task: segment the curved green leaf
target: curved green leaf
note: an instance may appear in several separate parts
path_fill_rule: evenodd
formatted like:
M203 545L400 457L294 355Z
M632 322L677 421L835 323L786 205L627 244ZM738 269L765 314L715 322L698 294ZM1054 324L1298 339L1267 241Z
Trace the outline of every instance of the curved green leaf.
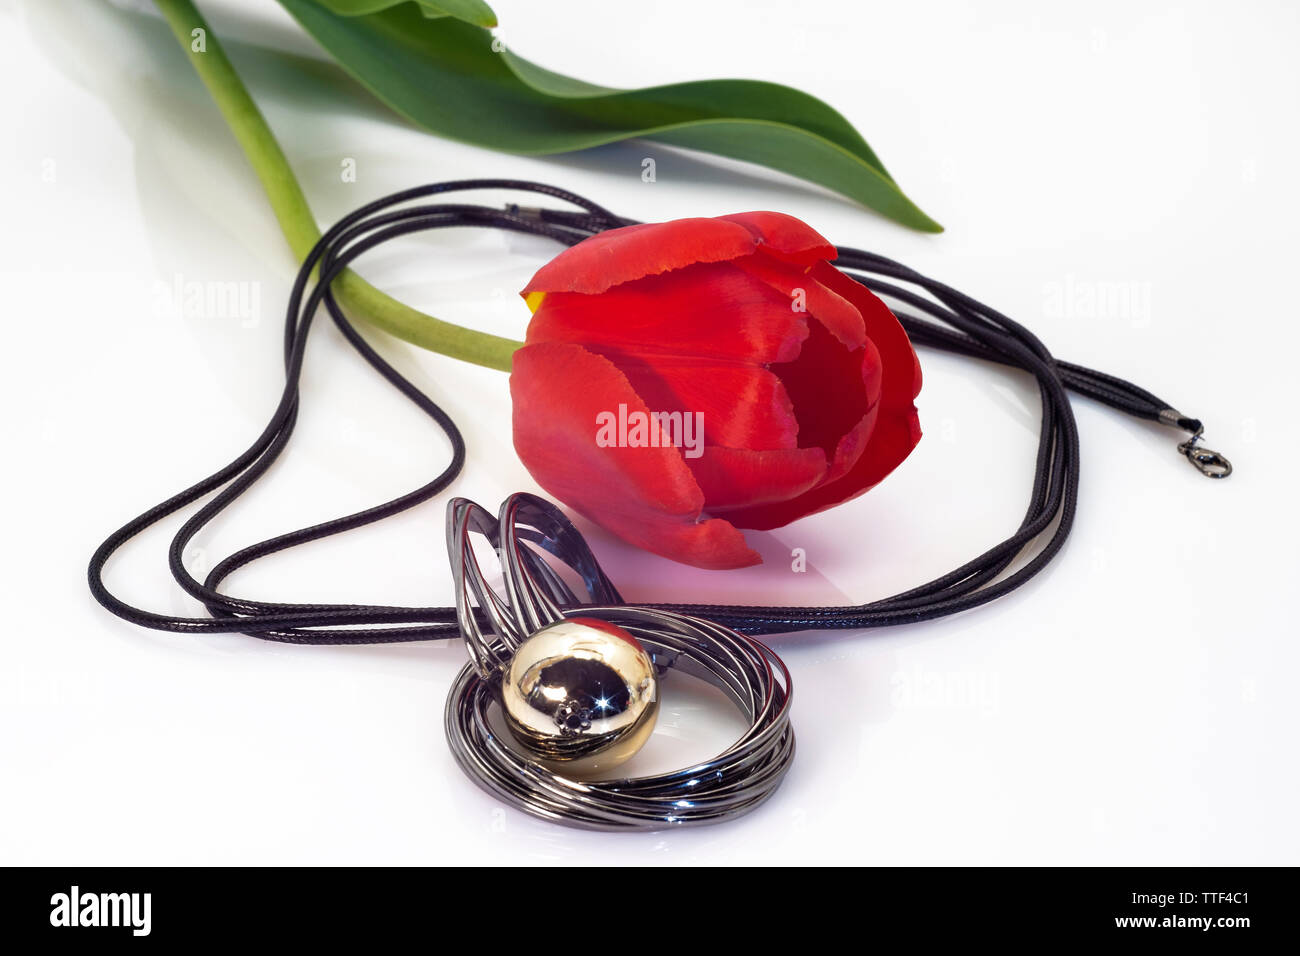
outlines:
M546 154L582 149L637 137L759 163L826 186L915 229L937 232L942 228L907 198L860 135L837 111L815 97L779 84L745 80L706 80L634 90L610 89L563 76L500 49L488 32L456 19L427 20L416 3L379 0L279 0L282 5L349 72L394 110L439 135L502 151L523 154ZM346 16L326 7L356 10L358 15ZM438 0L430 5L450 9L452 0Z
M485 28L492 28L498 25L496 14L483 0L433 0L418 0L422 13L427 17L449 16Z
M428 18L452 17L481 27L490 28L497 26L497 19L493 10L482 0L416 0L422 14ZM344 16L360 16L383 10L406 0L321 0L322 4L335 13Z

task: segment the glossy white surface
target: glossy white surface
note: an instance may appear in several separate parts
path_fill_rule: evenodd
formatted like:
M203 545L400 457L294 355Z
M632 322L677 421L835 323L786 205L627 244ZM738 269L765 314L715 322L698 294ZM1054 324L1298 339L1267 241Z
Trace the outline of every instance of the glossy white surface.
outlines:
M1237 474L1221 484L1203 479L1174 453L1175 434L1080 400L1083 471L1076 531L1051 569L1008 600L954 619L901 629L780 639L794 678L799 756L781 792L755 815L718 828L632 837L571 832L501 808L459 774L442 740L442 697L465 652L448 643L343 649L284 647L237 636L187 637L138 630L104 614L84 588L84 563L98 540L124 520L235 456L260 430L279 393L281 310L295 267L237 146L158 19L104 3L13 0L0 4L3 346L6 539L0 562L7 617L0 685L0 863L594 863L617 841L622 862L1087 863L1298 863L1296 549L1297 175L1300 14L1289 4L1090 4L1085 12L1036 4L788 4L496 2L506 43L543 65L613 86L737 74L787 82L828 99L861 129L902 185L948 232L924 237L786 177L637 142L556 158L514 158L436 139L406 127L330 70L232 42L268 39L317 55L273 3L205 2L325 223L377 196L418 182L474 176L535 178L571 187L627 215L656 219L775 207L802 217L837 241L879 251L943 278L1031 326L1059 356L1128 377L1207 421L1207 443L1233 458ZM885 596L946 571L1006 536L1024 511L1036 441L1037 397L1025 378L926 352L921 446L887 483L848 507L752 539L768 563L748 572L698 572L634 551L585 524L599 557L629 598L845 604ZM311 347L301 423L290 455L188 558L197 569L254 540L364 506L415 486L442 467L447 449L433 428L354 358L326 322ZM230 581L249 597L448 604L440 500L383 525L264 562ZM461 230L383 249L360 270L395 295L450 319L518 337L528 313L514 293L553 250L541 241ZM532 483L511 452L506 378L379 338L381 350L443 402L469 434L469 464L455 491L490 505ZM722 746L736 730L730 707L670 686L641 766L668 767ZM197 613L166 575L167 524L113 564L109 582L131 600L171 613ZM186 283L238 283L248 309L210 309L183 296ZM318 84L305 100L284 92L309 73ZM657 183L639 179L644 156L657 158ZM358 182L339 181L343 159L356 159ZM806 549L808 571L791 572L791 549Z

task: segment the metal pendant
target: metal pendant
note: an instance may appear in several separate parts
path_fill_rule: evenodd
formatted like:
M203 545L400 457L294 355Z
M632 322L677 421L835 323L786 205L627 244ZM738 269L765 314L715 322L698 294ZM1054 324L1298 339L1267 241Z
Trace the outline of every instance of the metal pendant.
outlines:
M501 691L506 724L515 739L541 763L558 772L581 778L616 767L637 753L653 731L658 710L657 679L652 659L639 642L622 628L596 618L570 618L537 631L519 646L502 676Z
M705 620L650 608L625 605L578 531L555 505L523 492L509 497L495 518L475 503L459 497L449 502L447 528L460 631L472 657L451 688L445 713L449 744L459 764L479 786L527 813L568 825L606 830L649 830L722 821L753 809L775 791L794 757L794 734L789 722L791 676L775 653L753 638ZM702 679L721 689L750 721L749 729L724 753L687 769L651 776L609 779L609 772L633 756L653 733L663 683L675 672ZM481 534L499 555L503 593L490 587L472 548L472 535ZM572 570L581 579L591 603L582 603L544 554ZM510 739L494 731L493 717L498 712Z

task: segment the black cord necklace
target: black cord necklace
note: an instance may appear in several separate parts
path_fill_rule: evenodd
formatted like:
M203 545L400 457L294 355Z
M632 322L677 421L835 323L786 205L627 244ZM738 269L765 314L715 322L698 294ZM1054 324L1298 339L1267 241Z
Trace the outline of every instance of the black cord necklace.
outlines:
M358 256L391 239L421 231L457 226L490 227L540 235L570 246L603 230L634 224L573 193L539 183L486 179L439 183L407 190L368 204L339 221L317 243L303 263L291 292L285 327L285 387L272 418L254 443L227 466L125 524L99 545L88 566L89 587L97 600L113 614L141 626L176 632L240 632L266 640L305 644L370 644L459 637L456 608L260 602L234 597L219 590L227 576L259 558L387 518L436 496L449 486L464 465L464 441L446 413L374 351L347 320L331 291L331 284ZM699 618L748 634L774 634L813 629L878 627L933 619L982 605L1019 587L1044 568L1064 544L1073 524L1079 474L1078 435L1068 392L1077 392L1134 416L1185 430L1190 436L1177 447L1202 473L1217 479L1231 474L1230 462L1199 444L1202 425L1148 392L1122 379L1055 359L1035 335L1006 316L949 287L879 255L841 246L835 265L878 294L904 304L929 318L894 310L915 344L1024 369L1037 379L1043 408L1034 482L1027 511L1017 530L1001 543L949 573L911 590L861 606L819 607L660 604L650 608ZM184 567L183 556L189 542L265 473L287 446L297 420L300 378L308 332L322 303L347 340L370 365L436 422L451 442L452 459L440 475L415 490L375 507L259 542L225 558L200 582ZM211 617L175 617L146 611L119 600L103 583L104 566L120 547L152 524L216 492L175 534L168 553L171 573L181 587L204 605ZM449 192L490 188L536 192L576 206L576 210L444 203L407 206L412 201ZM1054 521L1055 530L1019 568L1002 576ZM319 266L319 281L306 292Z

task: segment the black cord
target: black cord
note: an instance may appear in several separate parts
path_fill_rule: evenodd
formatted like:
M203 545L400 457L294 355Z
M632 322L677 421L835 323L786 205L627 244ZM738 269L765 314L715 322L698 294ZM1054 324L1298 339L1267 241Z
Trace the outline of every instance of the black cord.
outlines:
M568 191L538 183L497 179L442 182L412 189L370 203L342 219L319 240L303 262L290 295L284 337L285 387L270 421L254 443L230 464L130 521L107 538L91 558L88 575L91 593L110 612L137 625L175 632L242 632L265 640L309 644L389 643L459 636L454 608L262 602L234 597L218 590L228 575L262 557L388 518L438 495L455 479L464 464L464 441L446 412L376 353L344 316L330 285L356 259L380 244L407 234L448 227L488 227L538 235L570 245L606 229L635 223ZM750 634L773 634L812 629L876 627L931 619L982 605L1019 587L1045 566L1066 542L1074 517L1079 471L1078 435L1067 390L1083 394L1132 415L1175 425L1194 434L1178 448L1207 473L1220 478L1231 469L1219 455L1196 447L1202 424L1178 413L1149 392L1116 377L1056 359L1032 333L1009 318L959 292L884 257L856 249L840 248L836 265L875 292L922 312L928 318L895 311L914 343L1026 370L1037 378L1042 404L1042 420L1034 481L1026 514L1016 532L992 549L938 579L889 598L858 606L808 607L661 604L654 607L702 617ZM203 582L192 577L182 561L189 542L261 477L286 448L297 421L300 379L308 333L322 304L348 342L375 370L435 421L451 443L451 460L441 474L419 488L369 509L278 536L240 550L216 564ZM103 571L112 554L144 529L209 495L213 495L175 534L168 554L171 573L181 587L204 605L211 617L189 618L156 614L120 601L104 584ZM404 204L439 194L487 188L536 192L576 206L580 211L442 203L410 206ZM1054 531L1019 568L1003 576L1025 549L1055 523ZM318 269L318 282L306 292Z

